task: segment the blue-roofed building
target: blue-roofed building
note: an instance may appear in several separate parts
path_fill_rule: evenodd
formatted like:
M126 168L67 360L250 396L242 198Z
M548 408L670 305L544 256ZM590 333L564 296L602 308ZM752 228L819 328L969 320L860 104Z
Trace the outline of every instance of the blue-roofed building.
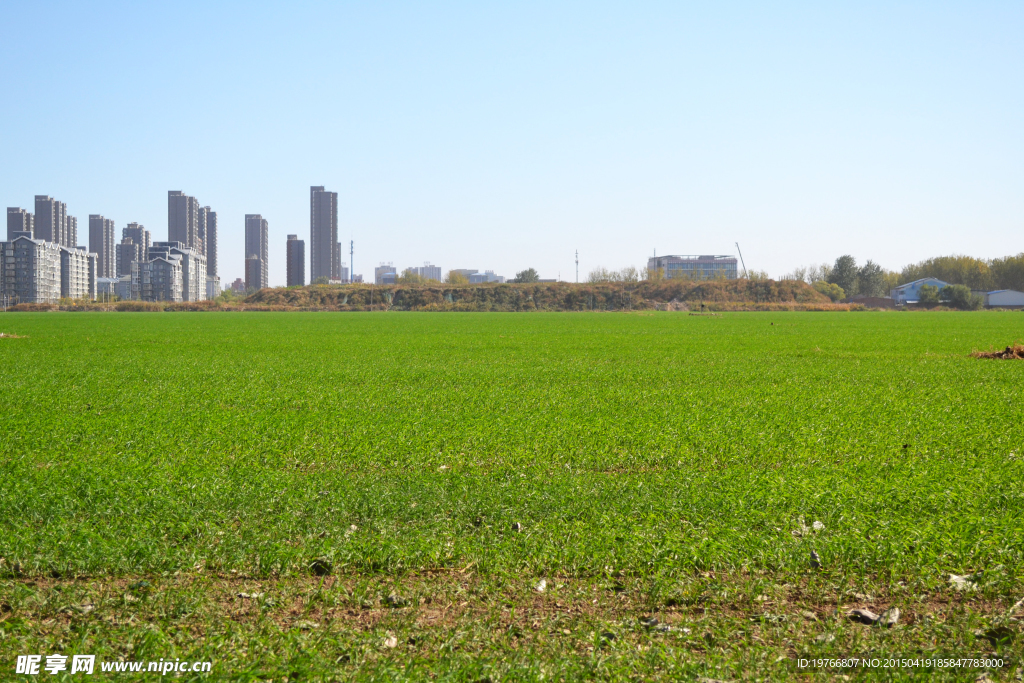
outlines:
M940 290L949 284L937 278L923 278L899 286L891 290L890 296L897 305L904 305L910 303L917 303L920 299L920 288L925 285L935 286Z
M1004 289L981 293L983 294L985 307L1012 308L1024 308L1024 293L1014 290Z

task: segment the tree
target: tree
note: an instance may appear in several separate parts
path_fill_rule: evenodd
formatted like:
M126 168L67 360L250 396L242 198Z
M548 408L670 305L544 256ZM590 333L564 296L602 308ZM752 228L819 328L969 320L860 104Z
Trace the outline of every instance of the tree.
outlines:
M813 283L812 287L817 291L829 297L834 302L841 300L845 297L845 292L841 287L833 283L830 283L823 280L818 280Z
M988 263L996 289L1011 289L1024 292L1024 252L1015 256L1009 256L999 259L994 259Z
M528 269L518 272L512 282L517 283L535 283L540 280L539 275L534 268L528 268Z
M886 285L885 271L877 264L869 260L859 269L857 277L857 290L859 294L867 296L876 297L884 296L887 292Z
M651 269L646 267L641 270L641 279L653 283L661 282L665 277L665 273L663 268L657 268Z
M932 306L939 303L939 290L937 286L931 285L922 285L919 290L919 297L918 301L919 305Z
M454 271L448 271L444 283L452 285L465 285L470 283L467 277L461 273Z
M962 310L977 310L981 308L984 301L982 297L973 293L970 288L964 285L951 285L942 288L939 292L939 299L950 304L955 307Z
M311 281L311 285L325 285L329 284L329 279L325 276L320 276Z
M423 284L428 280L410 268L406 268L397 279L395 283L404 285L415 284Z
M903 282L908 282L929 277L933 277L944 281L950 284L959 284L964 285L971 289L987 291L993 289L994 279L988 263L983 260L972 257L960 255L938 257L905 267L901 273Z
M855 259L850 255L843 255L836 259L835 263L827 279L828 282L835 284L842 288L848 297L856 293L857 281L859 273Z

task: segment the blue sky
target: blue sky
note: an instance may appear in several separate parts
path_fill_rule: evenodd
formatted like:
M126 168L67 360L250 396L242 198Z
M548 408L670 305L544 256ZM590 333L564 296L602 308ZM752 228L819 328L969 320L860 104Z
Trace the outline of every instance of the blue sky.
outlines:
M962 253L988 257L1024 252L1024 2L694 3L548 2L502 3L22 3L5 5L0 118L0 202L29 208L36 193L63 199L82 229L90 212L115 219L118 229L136 220L166 239L166 190L182 189L219 212L222 279L242 276L244 213L262 213L270 225L271 284L283 284L285 235L309 233L309 185L323 185L339 193L339 237L356 243L356 271L368 275L376 263L490 269L509 276L530 265L547 277L573 278L573 252L579 248L581 278L593 267L643 266L654 248L660 253L733 253L738 240L749 267L780 275L798 265L832 260L844 252L894 268L935 255Z

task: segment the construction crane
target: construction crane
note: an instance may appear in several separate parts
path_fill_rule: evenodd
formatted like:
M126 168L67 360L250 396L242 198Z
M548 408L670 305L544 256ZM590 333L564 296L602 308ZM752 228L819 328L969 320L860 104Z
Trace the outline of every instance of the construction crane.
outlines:
M735 242L737 249L741 262L743 266L744 276L745 279L749 279L743 258L738 242Z

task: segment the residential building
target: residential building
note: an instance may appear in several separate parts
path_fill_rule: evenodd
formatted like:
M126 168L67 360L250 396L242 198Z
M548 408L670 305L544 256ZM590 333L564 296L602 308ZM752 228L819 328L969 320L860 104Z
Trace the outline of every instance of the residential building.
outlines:
M27 237L34 238L34 215L18 207L7 207L7 240L11 241L18 235L15 233L27 233Z
M43 239L35 239L22 235L10 241L0 243L0 294L17 303L55 303L61 298L61 249L59 245Z
M95 281L90 282L90 261L88 252L83 248L71 248L60 246L59 251L61 262L61 298L74 300L90 298L90 293L96 291Z
M396 268L390 263L382 263L374 269L375 284L394 284L397 277Z
M181 300L187 302L201 301L207 299L207 276L205 255L199 250L186 247L179 242L167 241L169 242L155 242L150 248L147 254L147 261L158 257L167 258L179 257L182 281Z
M350 270L347 262L341 262L339 268L339 276L337 279L341 285L342 284L350 282Z
M305 256L304 241L298 239L297 235L288 235L286 245L286 259L287 275L286 282L288 287L299 286L305 286Z
M316 283L321 277L326 280L339 278L340 249L338 245L338 218L337 193L325 191L324 186L310 186L310 236L311 240L310 253L310 281Z
M147 254L143 249L142 245L136 244L131 237L125 237L117 246L115 250L116 269L115 273L117 277L131 275L133 263L145 260Z
M246 292L256 291L262 288L263 274L262 261L254 254L246 258L245 269L246 278L244 287Z
M453 269L448 273L453 274L460 275L468 281L471 275L477 274L480 271L473 269Z
M468 279L471 284L490 283L505 283L505 277L497 275L492 270L488 270L483 273L474 273L470 275Z
M414 267L407 269L427 280L434 280L439 282L442 280L441 267L432 265L426 261L423 267Z
M246 214L245 219L245 243L247 288L260 289L269 287L268 266L268 222L259 214ZM258 269L253 272L259 276L254 279L249 278L250 271L249 258L256 257L260 263Z
M139 298L144 301L182 302L182 273L181 256L177 254L170 254L166 256L157 256L149 260L133 263L133 291L138 286Z
M35 195L35 202L34 227L35 238L40 239L63 246L72 246L67 239L67 213L66 204L45 195Z
M937 278L922 278L917 280L901 285L891 290L890 296L894 301L896 305L905 305L911 303L917 303L920 298L920 290L922 286L927 285L933 286L940 290L949 284Z
M209 300L213 300L220 296L222 292L220 276L210 276L208 273L206 285L206 298Z
M113 278L117 271L114 230L114 220L105 218L101 215L89 215L89 250L97 255L97 260L99 273L98 277Z
M205 252L202 240L200 236L199 219L199 203L196 198L186 195L180 191L168 191L168 242L179 242L186 247Z
M245 284L242 278L236 278L236 280L232 283L230 287L231 291L237 294L245 294L246 290Z
M217 268L217 214L209 206L199 208L198 212L199 232L199 236L202 242L207 264L207 273L209 277L215 277L218 275Z
M78 244L77 218L69 215L65 217L64 236L66 244L62 245L74 249Z
M141 247L143 256L147 253L152 243L151 232L141 225L133 222L128 224L122 231L122 237L131 238L133 242Z
M738 259L732 256L724 255L667 255L660 257L653 257L648 260L648 272L655 272L661 270L665 278L682 278L694 280L702 280L722 278L729 279L738 279Z
M117 296L117 286L120 278L112 277L96 277L96 299L102 301L109 301Z
M984 307L1009 308L1024 308L1024 293L1014 290L1003 289L983 293Z
M115 287L115 293L118 298L122 300L140 300L139 283L135 280L131 274L129 274L118 278Z

